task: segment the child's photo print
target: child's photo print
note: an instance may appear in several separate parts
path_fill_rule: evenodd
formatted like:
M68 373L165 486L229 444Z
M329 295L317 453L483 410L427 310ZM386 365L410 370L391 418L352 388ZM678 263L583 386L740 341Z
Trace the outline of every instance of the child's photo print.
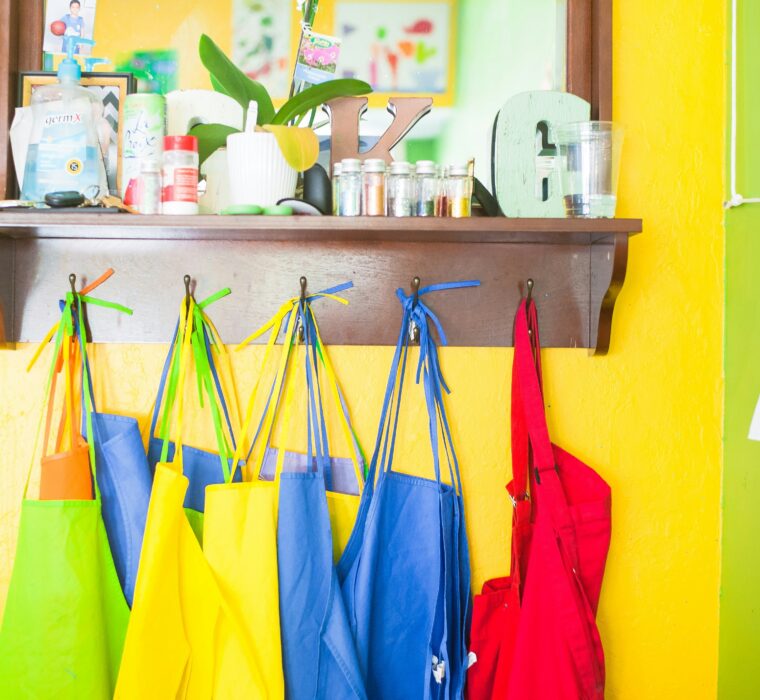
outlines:
M43 50L49 53L67 53L69 44L74 44L74 53L87 55L91 54L93 48L89 45L76 43L78 38L89 39L93 38L96 4L96 0L47 0Z

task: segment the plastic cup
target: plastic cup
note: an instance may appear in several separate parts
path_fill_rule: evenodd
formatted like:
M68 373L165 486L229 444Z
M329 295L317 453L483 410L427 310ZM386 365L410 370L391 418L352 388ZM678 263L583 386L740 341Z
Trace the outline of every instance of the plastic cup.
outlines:
M621 150L623 139L623 128L613 122L597 121L563 123L554 128L554 136L559 155L557 160L560 173L561 190L567 217L610 218L615 216Z

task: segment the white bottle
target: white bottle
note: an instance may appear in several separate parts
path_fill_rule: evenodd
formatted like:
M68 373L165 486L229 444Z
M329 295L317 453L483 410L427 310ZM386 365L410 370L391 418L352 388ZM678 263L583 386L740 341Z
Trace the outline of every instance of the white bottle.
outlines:
M22 199L41 202L46 194L58 191L77 191L90 197L108 193L107 178L97 131L97 121L102 116L103 105L96 95L81 86L81 68L73 56L74 42L69 42L68 57L61 62L58 71L58 83L38 87L33 91L31 103L33 122L22 187ZM77 43L91 43L87 39L77 38Z

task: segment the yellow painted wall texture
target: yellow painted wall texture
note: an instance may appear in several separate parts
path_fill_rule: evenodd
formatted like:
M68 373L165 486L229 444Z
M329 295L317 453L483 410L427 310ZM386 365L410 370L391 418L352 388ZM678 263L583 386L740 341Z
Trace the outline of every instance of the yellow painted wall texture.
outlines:
M545 352L546 397L554 440L595 466L613 487L613 537L599 617L608 662L608 698L635 700L715 698L717 669L722 374L721 365L723 216L721 207L725 13L723 0L617 1L614 22L615 115L627 128L619 214L644 217L646 231L631 244L629 275L616 312L611 355L590 359L584 351L554 350ZM507 478L510 349L445 349L441 364L454 391L448 402L464 475L475 584L506 571L508 511L503 485ZM4 461L0 483L0 600L4 599L11 569L24 472L29 462L44 372L40 366L30 377L23 373L31 348L0 353L0 451ZM159 376L163 348L152 346L111 346L95 350L101 407L110 411L147 412ZM361 439L371 449L391 352L391 348L333 348L333 354ZM427 452L421 399L409 413L399 465L421 463ZM235 359L242 396L248 391L261 349L244 352Z

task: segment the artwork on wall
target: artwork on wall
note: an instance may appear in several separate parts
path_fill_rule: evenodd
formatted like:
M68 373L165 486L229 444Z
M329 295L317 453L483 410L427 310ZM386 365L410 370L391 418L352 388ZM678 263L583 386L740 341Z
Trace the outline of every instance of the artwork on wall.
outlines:
M103 152L109 188L112 193L119 193L121 171L121 141L119 130L122 123L124 98L135 91L135 80L131 73L94 73L82 72L81 85L95 93L103 104L103 116L110 128L107 152ZM30 105L33 92L38 86L58 83L58 78L56 72L22 72L19 76L19 106L26 107Z
M137 81L137 92L142 92L166 94L179 88L179 52L174 49L154 49L152 50L138 50L120 56L115 66L117 71L131 73Z
M291 81L291 17L294 3L284 0L233 0L232 24L233 32L233 61L250 77L264 84L273 98L288 97Z
M354 77L368 81L376 93L400 95L406 93L422 94L434 96L437 104L449 104L453 94L454 24L452 15L455 4L454 0L433 0L425 2L408 2L393 0L337 0L335 12L335 33L343 39L338 73L343 77Z

